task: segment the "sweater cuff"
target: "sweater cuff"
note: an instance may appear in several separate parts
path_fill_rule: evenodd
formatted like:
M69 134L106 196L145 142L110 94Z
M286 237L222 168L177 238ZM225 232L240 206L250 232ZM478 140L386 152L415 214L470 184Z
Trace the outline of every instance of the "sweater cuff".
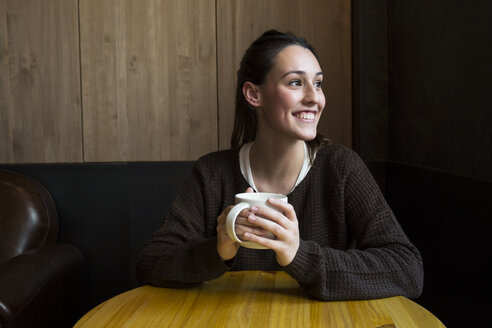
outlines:
M313 243L307 242L301 239L299 248L292 262L284 268L284 271L300 283L307 283L312 280L312 277L316 274L319 263L316 259L313 259L313 255L317 253L313 248Z

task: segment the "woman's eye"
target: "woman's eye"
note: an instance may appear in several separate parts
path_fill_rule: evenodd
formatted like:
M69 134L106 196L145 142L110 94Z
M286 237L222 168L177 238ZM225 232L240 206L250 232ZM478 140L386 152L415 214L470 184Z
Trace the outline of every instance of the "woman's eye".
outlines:
M314 84L316 88L321 88L322 86L322 81L316 81Z
M302 85L301 81L297 80L294 80L289 83L291 86L300 86Z

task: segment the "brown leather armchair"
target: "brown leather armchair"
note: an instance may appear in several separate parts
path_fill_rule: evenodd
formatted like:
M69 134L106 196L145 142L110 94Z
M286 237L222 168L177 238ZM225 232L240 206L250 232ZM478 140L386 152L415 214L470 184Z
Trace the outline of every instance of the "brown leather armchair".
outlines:
M57 243L58 227L58 216L54 202L46 188L35 179L13 172L0 170L0 328L15 327L71 327L80 314L84 287L84 259L80 251L73 245Z

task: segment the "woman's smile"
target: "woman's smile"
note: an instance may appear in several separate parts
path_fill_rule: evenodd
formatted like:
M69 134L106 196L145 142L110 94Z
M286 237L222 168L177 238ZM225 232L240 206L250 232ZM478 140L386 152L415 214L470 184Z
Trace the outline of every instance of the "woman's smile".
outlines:
M303 122L312 123L316 122L316 112L312 111L302 111L300 112L296 112L292 114L293 116Z

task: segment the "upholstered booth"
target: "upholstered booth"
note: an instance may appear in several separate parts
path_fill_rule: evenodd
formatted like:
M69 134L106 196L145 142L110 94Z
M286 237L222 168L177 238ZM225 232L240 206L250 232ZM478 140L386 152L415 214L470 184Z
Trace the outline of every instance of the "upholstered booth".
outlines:
M80 314L80 303L84 286L84 259L80 251L73 245L57 243L58 229L58 216L54 202L46 188L36 180L14 172L0 170L0 327L70 327Z

